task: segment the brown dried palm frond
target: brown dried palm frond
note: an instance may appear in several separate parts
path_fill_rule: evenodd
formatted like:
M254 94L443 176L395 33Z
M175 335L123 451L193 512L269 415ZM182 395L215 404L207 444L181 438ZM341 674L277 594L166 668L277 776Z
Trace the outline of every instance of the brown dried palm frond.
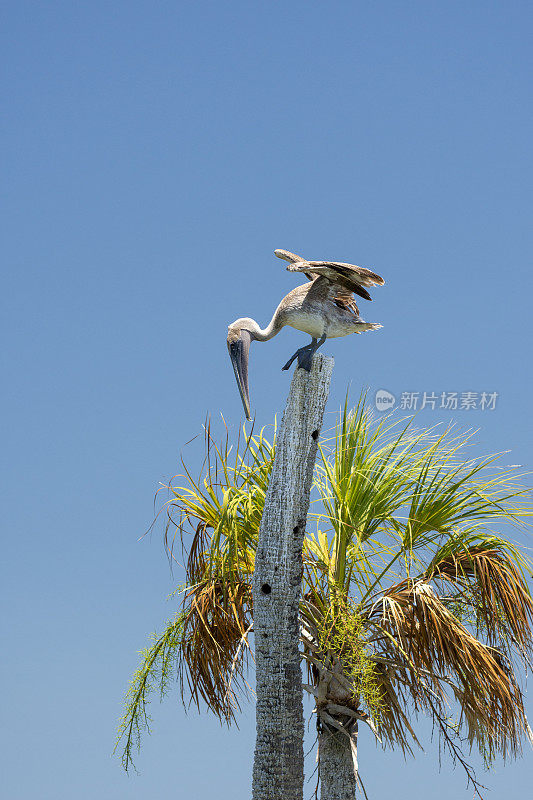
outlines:
M179 514L178 526L186 559L186 590L183 597L184 620L181 653L178 667L182 697L189 693L192 702L199 707L201 698L221 720L232 721L239 706L239 695L247 692L246 673L251 652L248 637L252 624L252 596L251 585L255 556L255 544L273 457L273 446L264 437L263 431L257 436L249 435L244 441L244 450L238 445L232 454L228 442L221 448L213 445L209 430L205 441L208 449L207 472L203 481L194 481L188 472L189 487L183 488L171 487L174 498L171 505ZM192 527L193 533L188 545L185 538Z
M382 704L378 726L378 731L384 745L392 748L399 746L404 754L413 755L412 742L422 749L411 723L412 700L405 691L405 683L398 680L398 668L393 669L381 659L376 659L382 694Z
M251 578L253 574L256 538L273 458L273 445L266 440L263 430L257 435L249 434L232 449L227 436L221 447L214 443L209 426L205 427L206 454L202 476L196 481L184 465L185 486L170 485L171 499L166 505L168 520L165 533L167 551L173 559L174 539L170 534L172 528L180 534L182 552L185 557L186 589L183 595L184 623L178 669L182 697L189 695L192 702L199 707L201 699L222 720L230 723L239 707L238 695L247 691L245 678L250 650L247 636L252 624Z
M192 701L199 707L201 698L219 718L229 723L239 708L238 691L247 691L245 677L249 647L247 636L250 630L252 618L251 604L252 600L250 584L242 582L226 585L219 581L205 580L188 589L184 599L185 614L183 624L182 640L178 668L182 698L188 693Z
M466 538L462 536L451 537L444 550L438 553L426 573L426 577L451 587L452 598L455 592L456 602L466 610L471 607L477 634L482 635L490 645L501 647L509 656L513 648L526 658L532 651L533 602L522 570L531 568L516 548L508 542L496 536L478 536Z
M399 666L394 678L404 685L415 708L422 708L437 716L445 717L446 698L445 687L449 685L460 705L461 713L459 727L464 723L470 744L475 743L490 755L499 752L504 756L518 753L522 740L529 730L525 716L522 694L517 684L510 664L498 650L483 643L469 632L447 608L427 583L406 581L387 592L373 608L372 622L379 632L385 635L380 643L383 659Z

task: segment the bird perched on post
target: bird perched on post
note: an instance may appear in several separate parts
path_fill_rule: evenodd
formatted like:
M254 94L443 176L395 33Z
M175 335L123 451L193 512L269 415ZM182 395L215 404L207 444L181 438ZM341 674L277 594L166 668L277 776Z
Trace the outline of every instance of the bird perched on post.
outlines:
M280 303L267 327L263 329L252 318L239 318L228 327L227 344L247 419L251 419L250 412L248 377L249 347L252 341L267 341L272 338L286 325L309 334L312 338L311 343L297 350L282 369L287 370L296 358L299 367L310 372L313 354L329 338L334 338L381 328L380 323L366 323L361 317L353 294L372 300L366 288L385 284L384 280L371 270L342 262L308 261L286 250L276 249L274 255L288 262L287 271L304 273L310 281L289 292Z

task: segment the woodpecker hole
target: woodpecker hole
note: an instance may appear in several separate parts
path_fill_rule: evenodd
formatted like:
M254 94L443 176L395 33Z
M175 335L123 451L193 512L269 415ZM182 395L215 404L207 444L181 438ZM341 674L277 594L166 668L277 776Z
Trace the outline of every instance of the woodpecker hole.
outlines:
M272 589L270 585L268 583L264 583L261 587L261 591L262 593L267 595L271 593Z
M316 441L317 440L319 435L319 431L318 430L314 430L311 435L312 439Z

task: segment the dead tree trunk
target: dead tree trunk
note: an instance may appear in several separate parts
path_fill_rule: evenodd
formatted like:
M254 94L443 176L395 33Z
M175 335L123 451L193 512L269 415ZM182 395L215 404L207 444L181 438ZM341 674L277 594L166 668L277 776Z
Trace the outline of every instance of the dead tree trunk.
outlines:
M257 734L253 774L253 800L303 800L303 740L304 732L298 614L302 573L302 548L318 441L334 363L333 359L317 353L314 357L310 374L298 367L294 374L287 403L277 439L275 459L266 496L257 547L253 588L254 632L257 684Z

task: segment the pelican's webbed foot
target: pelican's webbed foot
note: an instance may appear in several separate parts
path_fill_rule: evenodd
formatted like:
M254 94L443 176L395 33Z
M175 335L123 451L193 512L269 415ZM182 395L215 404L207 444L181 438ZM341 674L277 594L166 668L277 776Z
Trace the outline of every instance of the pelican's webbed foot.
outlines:
M288 370L296 358L298 360L298 368L302 368L309 372L311 369L312 356L314 352L314 346L317 342L314 339L312 343L304 347L300 348L294 353L286 364L282 368L282 370Z
M316 338L313 338L310 344L297 350L289 360L282 368L282 370L288 370L296 358L298 359L298 367L310 372L312 364L312 359L317 349L323 344L326 339L325 333L318 342Z

